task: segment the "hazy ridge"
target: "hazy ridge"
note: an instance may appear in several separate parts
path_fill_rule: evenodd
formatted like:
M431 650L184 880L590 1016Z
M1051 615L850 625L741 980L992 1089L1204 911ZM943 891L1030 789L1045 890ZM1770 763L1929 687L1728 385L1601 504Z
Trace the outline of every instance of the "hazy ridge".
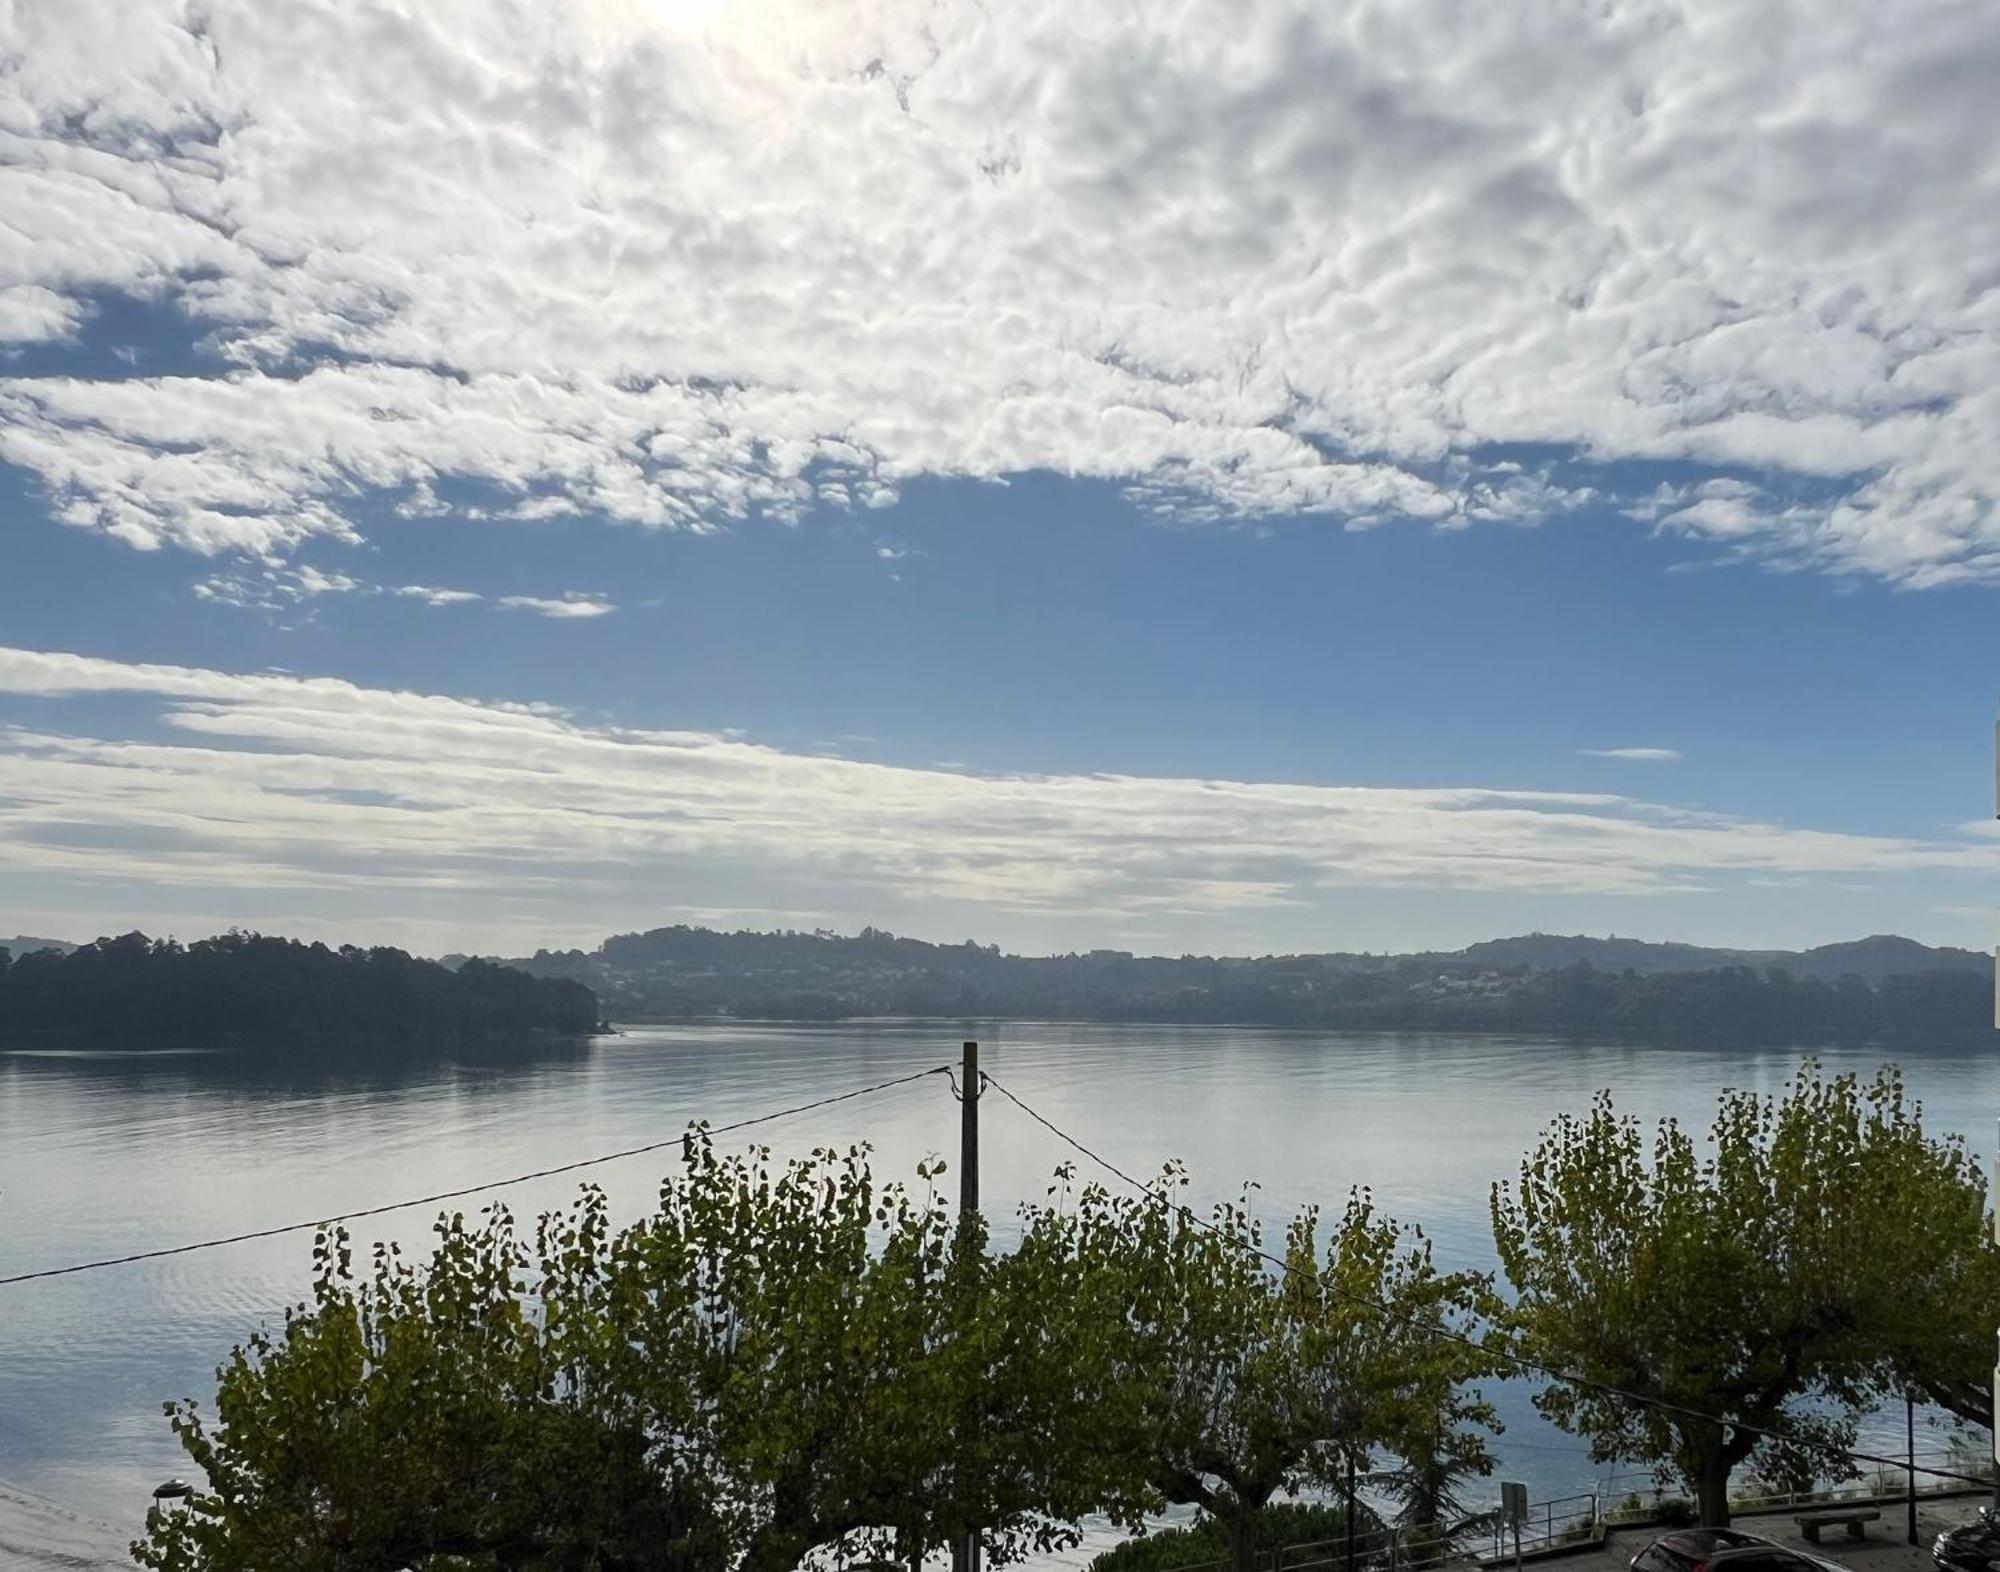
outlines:
M1340 1028L1588 1032L1643 1036L1760 1036L1783 1041L1969 1032L1991 1026L1991 963L1987 955L1884 935L1797 951L1754 951L1610 938L1529 934L1438 952L1149 957L1108 949L1044 956L1007 955L996 946L938 944L868 929L852 937L826 932L734 932L677 926L611 937L594 950L542 951L510 963L538 975L569 978L590 985L613 1017L733 1016L804 1020L913 1015L1307 1025Z

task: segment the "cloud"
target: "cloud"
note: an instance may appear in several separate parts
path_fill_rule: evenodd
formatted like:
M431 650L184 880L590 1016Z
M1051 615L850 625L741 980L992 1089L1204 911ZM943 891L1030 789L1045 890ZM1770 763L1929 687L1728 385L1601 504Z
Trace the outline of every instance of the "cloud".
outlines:
M71 338L87 313L83 303L34 284L18 284L0 288L0 348Z
M528 611L545 618L560 619L588 619L606 615L617 608L603 598L568 591L561 599L518 595L501 597L497 603L503 609Z
M373 594L378 588L340 572L328 573L305 563L297 567L266 565L256 570L233 570L210 575L194 583L193 592L198 599L242 608L274 611L290 609L326 595Z
M695 908L827 913L947 908L985 924L1005 918L1178 926L1210 917L1313 909L1341 890L1420 890L1507 895L1673 896L1730 880L2000 871L2000 837L1968 834L1932 840L1826 832L1682 809L1612 794L1453 787L1384 788L1122 775L977 774L960 768L893 766L775 748L717 733L594 726L548 706L373 689L331 679L125 663L79 655L0 648L0 689L16 714L0 731L0 873L24 889L194 891L275 903L291 914L365 905L433 921L446 901L469 922L570 932ZM108 694L140 701L108 708L92 701Z
M1629 746L1601 749L1579 749L1579 753L1589 756L1631 761L1656 762L1678 762L1682 757L1680 752L1671 748L1640 746Z
M478 602L483 598L479 593L467 590L419 585L401 585L393 588L390 593L399 598L416 599L431 607L441 607Z
M380 596L411 600L435 608L480 602L485 598L475 591L422 585L379 585L337 572L326 572L306 563L296 566L267 562L252 568L234 569L209 575L195 582L192 593L201 600L243 608L279 612L288 611L329 595Z
M455 0L402 9L334 0L74 0L11 10L0 24L0 334L29 342L87 332L86 303L119 292L183 314L218 359L212 375L0 381L0 457L41 477L64 520L142 545L271 555L356 536L355 498L382 493L418 528L448 480L494 488L520 519L582 514L662 529L887 503L910 478L1051 472L1114 479L1144 505L1189 520L1312 512L1353 524L1527 522L1595 501L1749 559L1928 586L2000 577L2000 297L1988 261L2000 252L2000 147L1986 103L2000 67L2000 18L1977 0L1543 0L1468 10L1454 0L1205 0L1177 11L967 0L722 0L712 8Z

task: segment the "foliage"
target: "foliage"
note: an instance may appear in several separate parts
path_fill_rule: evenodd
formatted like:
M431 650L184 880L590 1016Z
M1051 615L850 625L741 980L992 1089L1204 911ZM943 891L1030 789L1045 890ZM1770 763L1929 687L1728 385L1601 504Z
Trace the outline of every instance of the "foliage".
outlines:
M275 1333L255 1336L223 1367L213 1419L190 1403L169 1406L184 1447L208 1482L185 1513L153 1514L136 1558L164 1572L421 1568L589 1568L596 1572L784 1572L820 1545L908 1558L978 1524L996 1563L1075 1538L1031 1509L1055 1460L1046 1438L1025 1431L1003 1394L1046 1386L1003 1339L979 1335L992 1301L979 1230L955 1227L937 1198L874 1183L861 1148L773 1167L766 1152L723 1158L697 1129L652 1215L615 1231L595 1190L523 1240L504 1211L473 1227L448 1219L423 1269L379 1251L367 1276L356 1275L344 1237L321 1241L314 1296ZM952 1445L969 1390L1000 1393L985 1440L983 1478L956 1467Z
M213 1420L191 1402L168 1406L175 1430L207 1483L186 1510L149 1513L147 1538L133 1549L141 1565L179 1572L295 1568L300 1572L435 1566L673 1569L708 1566L721 1526L675 1468L659 1456L638 1415L596 1391L574 1321L552 1308L546 1320L533 1316L519 1289L527 1254L504 1211L477 1228L456 1216L442 1223L427 1269L415 1272L391 1250L378 1251L370 1275L357 1279L344 1235L317 1240L313 1300L287 1314L281 1332L254 1334L221 1370Z
M60 1031L103 1035L142 1034L149 1039L225 1038L238 1035L354 1035L443 1039L525 1031L590 1032L599 1018L591 990L574 981L538 978L490 962L471 960L456 971L391 948L340 948L233 932L187 945L134 933L85 945L68 954L39 950L0 964L0 1032Z
M1894 1179L1896 1208L1911 1224L1895 1245L1898 1273L1910 1302L1923 1307L1924 1314L1895 1317L1881 1329L1885 1366L1879 1396L1890 1401L1910 1392L1961 1420L1991 1431L1993 1424L1994 1325L2000 1301L2000 1246L1995 1243L1993 1217L1987 1207L1987 1186L1978 1163L1957 1140L1910 1145ZM1990 1468L1990 1448L1983 1461Z
M1396 1505L1395 1522L1406 1529L1429 1529L1448 1539L1463 1532L1489 1514L1466 1501L1461 1492L1467 1481L1490 1474L1492 1466L1477 1426L1482 1416L1472 1399L1454 1391L1440 1412L1438 1428L1428 1437L1417 1437L1407 1453L1371 1475L1371 1485Z
M1217 1207L1206 1225L1176 1201L1186 1176L1173 1168L1143 1197L1114 1197L1096 1185L1027 1212L1021 1253L1056 1290L1050 1300L1069 1325L1071 1375L1096 1435L1094 1494L1113 1520L1133 1528L1167 1504L1196 1505L1224 1526L1236 1567L1249 1567L1258 1513L1275 1497L1309 1487L1337 1490L1379 1450L1414 1456L1452 1419L1494 1424L1487 1405L1458 1393L1459 1384L1491 1369L1478 1345L1435 1335L1437 1328L1464 1334L1494 1304L1482 1278L1436 1271L1427 1241L1378 1216L1366 1194L1354 1193L1320 1254L1317 1211L1308 1207L1286 1229L1280 1273L1268 1269L1247 1200Z
M1808 1060L1781 1099L1730 1090L1720 1097L1706 1157L1673 1121L1662 1122L1648 1148L1635 1120L1618 1116L1606 1092L1586 1118L1560 1117L1523 1162L1518 1184L1494 1187L1491 1212L1499 1257L1519 1299L1507 1318L1521 1355L1627 1392L1721 1418L1721 1424L1570 1383L1549 1383L1535 1401L1555 1423L1590 1440L1596 1460L1633 1459L1667 1467L1694 1489L1704 1523L1727 1523L1730 1472L1753 1457L1766 1477L1846 1477L1856 1409L1896 1377L1888 1351L1903 1349L1916 1364L1933 1360L1932 1306L1918 1289L1972 1245L1978 1207L1966 1208L1962 1150L1928 1138L1893 1066L1864 1086L1852 1074L1827 1078Z
M1214 1517L1203 1514L1187 1525L1154 1530L1128 1540L1092 1558L1091 1572L1177 1572L1184 1568L1210 1566L1230 1556L1228 1529ZM1281 1501L1267 1504L1254 1520L1255 1550L1260 1557L1288 1546L1327 1543L1345 1538L1347 1518L1344 1507L1334 1503ZM1383 1524L1365 1504L1358 1504L1355 1527L1360 1536L1378 1532Z

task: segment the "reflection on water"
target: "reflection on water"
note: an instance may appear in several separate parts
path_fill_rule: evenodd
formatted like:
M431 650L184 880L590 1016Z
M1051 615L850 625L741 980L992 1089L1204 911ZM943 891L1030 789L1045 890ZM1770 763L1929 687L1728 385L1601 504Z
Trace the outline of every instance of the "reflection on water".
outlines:
M671 1026L583 1043L541 1042L434 1059L268 1046L260 1050L158 1054L39 1047L0 1053L0 1276L364 1208L672 1136L694 1117L721 1124L956 1058L958 1027L894 1023L829 1027ZM1436 1035L1342 1036L1278 1030L987 1024L975 1029L988 1071L1122 1167L1142 1173L1175 1156L1190 1164L1199 1196L1219 1199L1254 1178L1267 1219L1366 1183L1389 1213L1425 1225L1445 1266L1492 1267L1486 1198L1547 1120L1609 1085L1629 1112L1705 1123L1720 1086L1778 1091L1798 1066L1795 1051L1648 1048ZM296 1235L0 1290L0 1478L111 1519L130 1520L156 1480L185 1466L159 1412L165 1398L209 1394L214 1365L245 1332L299 1298L307 1283L310 1236ZM879 1172L907 1179L925 1155L956 1157L958 1111L940 1077L746 1132L785 1155L824 1143L872 1142ZM1016 1205L1043 1196L1055 1165L1075 1155L996 1098L984 1113L982 1197L1003 1246ZM1902 1056L1935 1128L1984 1134L2000 1102L2000 1060L1963 1048ZM1597 1476L1578 1442L1543 1425L1513 1384L1501 1395L1504 1466L1539 1498L1588 1487ZM644 1208L671 1154L652 1154L592 1171L626 1216ZM501 1198L524 1214L570 1199L575 1175L510 1188ZM370 1220L356 1234L420 1244L432 1219L415 1211ZM1823 1054L1830 1067L1872 1070L1879 1056L1849 1047Z

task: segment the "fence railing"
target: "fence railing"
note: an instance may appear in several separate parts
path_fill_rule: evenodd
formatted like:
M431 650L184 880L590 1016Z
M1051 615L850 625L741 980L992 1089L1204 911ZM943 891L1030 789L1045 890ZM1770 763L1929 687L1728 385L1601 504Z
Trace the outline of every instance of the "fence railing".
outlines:
M1514 1528L1501 1520L1497 1511L1483 1515L1454 1533L1435 1528L1385 1527L1324 1540L1287 1545L1256 1556L1256 1572L1431 1572L1468 1561L1467 1548L1489 1538L1490 1548L1475 1558L1485 1563L1510 1560L1515 1547ZM1580 1493L1533 1503L1520 1529L1519 1547L1525 1556L1589 1539L1622 1522L1652 1520L1669 1497L1657 1487L1644 1491ZM1899 1496L1903 1487L1885 1471L1883 1477L1810 1490L1731 1497L1736 1512L1772 1511L1865 1499L1878 1501ZM1919 1487L1919 1497L1964 1492L1966 1483L1933 1480ZM1176 1572L1228 1572L1232 1564L1227 1557L1182 1568ZM1966 1474L1991 1473L1991 1464L1965 1464ZM1637 1474L1607 1479L1651 1477Z
M1872 1477L1838 1484L1813 1486L1805 1489L1731 1494L1731 1512L1769 1512L1861 1501L1876 1502L1903 1498L1908 1483L1902 1470L1884 1468ZM1603 1525L1652 1520L1668 1501L1681 1499L1656 1485L1645 1490L1625 1492L1622 1499L1602 1507L1597 1520ZM1962 1463L1954 1459L1945 1465L1968 1477L1961 1479L1920 1478L1916 1492L1920 1500L1961 1494L1987 1487L1993 1476L1993 1465L1982 1462Z
M1518 1546L1523 1553L1544 1550L1569 1541L1585 1538L1594 1533L1600 1520L1599 1496L1594 1493L1584 1493L1531 1504L1527 1518L1518 1528ZM1493 1525L1493 1556L1497 1558L1511 1554L1517 1543L1515 1526L1495 1518Z
M1260 1572L1428 1572L1464 1560L1457 1538L1441 1529L1393 1526L1355 1533L1351 1542L1344 1535L1321 1541L1295 1543L1260 1553L1255 1562ZM1225 1557L1213 1561L1179 1568L1175 1572L1226 1572L1232 1563Z
M1273 1553L1272 1572L1370 1572L1377 1568L1398 1568L1407 1564L1401 1554L1402 1529L1389 1527L1367 1531L1357 1531L1351 1540L1344 1536L1283 1547Z

